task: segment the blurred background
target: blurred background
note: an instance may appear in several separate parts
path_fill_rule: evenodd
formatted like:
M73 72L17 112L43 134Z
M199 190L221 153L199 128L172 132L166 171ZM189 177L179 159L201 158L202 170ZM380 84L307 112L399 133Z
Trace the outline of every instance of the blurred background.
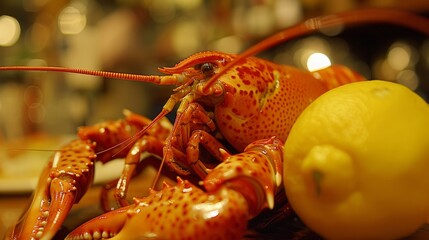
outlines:
M239 53L271 34L309 18L364 7L395 8L408 10L429 18L429 4L427 0L242 0L11 0L0 0L0 65L56 66L146 74L159 74L157 67L172 66L190 55L200 51L215 50L230 53ZM29 151L29 149L56 149L64 140L64 136L75 136L77 127L111 119L121 118L124 107L152 118L157 114L170 94L173 87L78 75L47 72L7 71L0 74L0 234L18 218L37 180L39 173L52 152ZM290 65L306 70L312 69L319 64L345 64L370 79L382 79L401 83L417 92L427 99L429 91L429 38L412 30L394 26L375 24L356 27L335 29L329 32L317 33L278 45L258 55L273 62ZM104 172L98 166L96 172L101 176L118 176L122 164L115 167L106 166L107 171L117 170L114 174Z
M105 0L101 1L79 0L2 0L0 4L0 65L57 66L147 74L158 74L157 67L171 66L188 56L199 51L214 50L237 54L267 36L307 18L363 7L394 8L406 9L424 16L429 15L429 3L425 0L326 0L239 0L235 1L221 0L212 1L194 0ZM0 139L14 139L40 132L52 135L74 134L78 126L90 124L103 120L121 118L124 107L153 118L171 93L172 87L160 87L148 84L78 75L40 72L0 72ZM332 63L347 65L371 79L381 79L400 82L425 96L429 86L427 79L429 64L429 42L428 37L408 29L386 25L367 26L343 28L331 32L319 33L282 44L258 55L278 63L291 65L304 69L311 69L313 60L323 59Z

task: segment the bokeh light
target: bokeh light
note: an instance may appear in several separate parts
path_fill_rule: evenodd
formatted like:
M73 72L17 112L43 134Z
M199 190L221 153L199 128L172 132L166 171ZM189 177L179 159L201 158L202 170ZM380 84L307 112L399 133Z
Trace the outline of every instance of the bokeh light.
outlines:
M14 45L16 43L20 36L21 30L19 22L13 17L7 15L4 15L0 16L0 46L4 46L5 47Z
M414 91L415 90L416 90L419 85L419 78L414 70L403 70L397 74L396 81L401 84L409 88Z
M307 68L310 72L319 70L331 66L331 62L328 56L322 53L317 52L310 55L307 60Z
M285 28L297 23L301 20L302 16L302 10L300 1L294 0L279 0L275 1L275 7L274 12L278 28Z
M397 44L392 46L388 53L387 57L387 61L390 66L394 69L399 71L404 69L410 64L411 54L410 48L406 45L402 44Z
M80 32L85 28L86 24L86 20L87 22L86 16L84 12L84 6L79 4L75 4L77 5L71 5L64 8L61 12L58 18L58 22L59 28L62 33L68 35L81 33Z

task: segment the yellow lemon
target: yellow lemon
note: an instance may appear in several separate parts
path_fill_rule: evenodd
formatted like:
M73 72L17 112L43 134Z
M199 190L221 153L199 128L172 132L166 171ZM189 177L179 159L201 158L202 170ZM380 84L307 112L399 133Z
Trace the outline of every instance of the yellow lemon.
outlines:
M284 154L284 180L287 196L293 208L308 227L327 239L394 239L411 234L426 222L429 212L429 108L425 101L406 87L393 83L375 80L349 84L332 90L322 95L309 106L296 121L285 144Z

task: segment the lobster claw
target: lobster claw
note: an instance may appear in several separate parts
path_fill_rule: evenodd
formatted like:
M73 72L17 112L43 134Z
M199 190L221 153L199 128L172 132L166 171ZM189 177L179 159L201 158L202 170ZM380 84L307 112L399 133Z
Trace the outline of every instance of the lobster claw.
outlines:
M57 178L57 179L52 180L50 189L51 203L49 207L49 214L47 219L47 223L45 227L45 235L47 239L50 239L54 236L50 236L58 231L71 209L74 203L78 201L78 196L76 193L74 185L66 180Z
M32 202L26 212L21 217L13 229L9 232L9 239L20 239L24 237L30 236L35 239L52 239L61 226L65 218L68 214L76 199L75 191L73 191L74 186L68 182L62 179L54 179L49 184L45 177L49 175L44 173L39 181L39 190L34 196ZM41 182L44 186L40 186Z
M10 239L52 239L61 226L72 207L74 203L78 202L91 184L93 179L94 169L93 162L96 157L93 150L93 145L89 141L75 140L70 143L54 154L41 176L31 202L26 212L20 217L15 226L11 228L6 236Z
M283 151L283 143L277 136L265 139L257 140L248 145L243 152L235 155L231 155L225 152L222 152L224 159L223 163L210 171L203 183L207 191L212 192L224 185L241 193L249 202L249 209L251 216L255 216L266 207L273 210L274 204L274 196L276 191L281 187L283 167L282 168Z
M239 239L244 233L247 226L248 217L248 209L247 202L241 194L233 190L222 188L213 193L207 193L191 183L178 177L176 186L172 186L164 182L164 188L159 191L151 190L149 196L134 199L134 204L101 215L85 223L71 232L65 239L71 240L84 239L154 239Z

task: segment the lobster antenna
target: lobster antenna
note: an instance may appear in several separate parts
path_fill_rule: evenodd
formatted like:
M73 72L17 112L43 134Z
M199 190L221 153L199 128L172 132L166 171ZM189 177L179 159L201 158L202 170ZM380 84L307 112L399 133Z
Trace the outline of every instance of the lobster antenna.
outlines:
M0 66L0 71L40 71L57 72L78 74L96 76L114 79L119 79L133 81L154 83L160 85L169 85L178 83L177 77L170 75L161 76L153 75L148 75L150 76L145 75L124 73L90 70L75 68L57 67L43 66Z
M29 151L46 152L59 152L64 150L61 149L44 149L28 148L9 148L6 150L11 151Z
M207 82L203 89L204 91L208 91L210 87L221 75L225 73L240 61L245 58L252 56L270 48L271 47L294 38L304 36L325 28L336 27L344 25L359 25L369 23L386 23L406 27L428 35L429 35L429 20L425 18L412 13L398 10L376 9L360 9L342 13L320 17L311 18L294 26L281 31L265 39L249 48L242 53L238 55L235 59L230 62L209 80Z
M114 157L125 149L130 145L137 139L141 137L144 133L154 125L160 120L167 115L170 111L166 110L167 109L162 109L162 111L146 126L135 134L124 141L105 149L100 151L95 154L101 154L110 151L118 147L122 146L120 150L111 156Z

